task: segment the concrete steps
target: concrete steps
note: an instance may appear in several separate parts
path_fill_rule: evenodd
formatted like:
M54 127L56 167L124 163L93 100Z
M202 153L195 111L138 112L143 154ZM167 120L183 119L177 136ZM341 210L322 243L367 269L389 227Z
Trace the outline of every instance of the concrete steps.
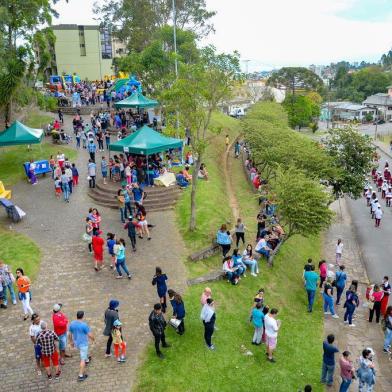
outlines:
M181 194L181 189L175 185L167 188L157 187L146 187L145 191L148 197L142 202L147 212L160 211L174 208L176 202ZM121 186L119 183L109 183L105 186L102 182L98 182L95 188L90 188L88 194L90 198L94 200L97 204L114 209L118 209L117 193Z

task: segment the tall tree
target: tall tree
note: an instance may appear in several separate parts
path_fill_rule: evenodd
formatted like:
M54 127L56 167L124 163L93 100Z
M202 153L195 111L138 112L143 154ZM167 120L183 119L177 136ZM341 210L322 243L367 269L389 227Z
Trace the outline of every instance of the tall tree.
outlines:
M369 136L360 134L359 132L351 127L335 129L329 130L325 146L327 153L331 156L334 161L336 166L341 169L341 176L333 181L331 181L334 191L335 196L338 198L345 194L355 199L361 196L365 179L371 168L372 161L374 150Z
M127 43L129 52L135 51L139 52L149 45L154 34L158 29L168 24L173 24L172 0L111 0L101 5L95 2L94 12L101 24L109 28L114 34ZM179 29L192 31L198 38L204 36L214 29L210 19L215 15L215 11L207 11L205 0L175 0L176 10L176 23Z
M273 73L270 77L267 82L268 85L278 88L284 87L290 91L291 95L295 95L298 90L304 90L308 91L310 90L320 92L323 90L323 82L320 77L310 70L306 68L302 67L283 67L278 71Z
M300 129L309 125L312 120L313 112L313 104L310 98L306 96L302 95L296 95L288 94L283 102L283 106L286 110L288 114L288 119L290 127L294 129L297 127Z
M239 54L218 54L213 46L202 49L200 61L196 64L181 66L179 77L168 90L163 92L161 99L168 112L179 111L181 123L191 130L191 144L195 159L192 176L191 203L191 216L189 224L190 231L194 231L196 227L196 196L198 181L198 174L211 133L218 130L211 129L210 124L212 112L217 109L218 104L230 97L234 83L240 73Z

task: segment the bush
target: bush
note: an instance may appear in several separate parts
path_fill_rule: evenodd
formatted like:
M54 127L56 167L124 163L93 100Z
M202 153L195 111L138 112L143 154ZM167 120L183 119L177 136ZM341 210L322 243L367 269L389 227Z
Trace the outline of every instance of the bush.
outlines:
M58 102L56 98L50 96L46 96L39 92L37 92L36 95L37 99L37 103L39 107L41 110L50 111L54 111L56 110L58 106Z

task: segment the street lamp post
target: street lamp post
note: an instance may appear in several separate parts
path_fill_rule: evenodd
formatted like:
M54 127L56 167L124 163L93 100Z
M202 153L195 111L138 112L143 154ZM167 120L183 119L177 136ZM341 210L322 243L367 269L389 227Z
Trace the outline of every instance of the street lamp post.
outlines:
M176 31L176 5L175 0L172 0L173 23L173 36L174 46L175 60L174 58L175 71L176 81L178 78L178 67L177 52ZM179 113L177 108L176 113L176 135L178 138L179 134Z

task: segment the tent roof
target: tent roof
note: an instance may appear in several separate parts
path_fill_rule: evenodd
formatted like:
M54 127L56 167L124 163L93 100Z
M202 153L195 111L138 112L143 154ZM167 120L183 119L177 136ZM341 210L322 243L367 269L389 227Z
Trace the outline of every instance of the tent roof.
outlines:
M125 99L115 103L115 107L118 108L137 108L135 107L144 108L150 108L155 107L159 105L158 101L145 97L143 94L138 92L131 95Z
M182 140L165 136L145 125L139 130L123 139L109 145L109 149L112 151L117 151L133 153L133 154L148 155L168 150L174 148L180 148L183 144Z
M9 128L0 133L0 147L3 146L19 145L28 144L37 144L41 142L43 137L43 129L34 129L26 126L18 121L15 121Z

